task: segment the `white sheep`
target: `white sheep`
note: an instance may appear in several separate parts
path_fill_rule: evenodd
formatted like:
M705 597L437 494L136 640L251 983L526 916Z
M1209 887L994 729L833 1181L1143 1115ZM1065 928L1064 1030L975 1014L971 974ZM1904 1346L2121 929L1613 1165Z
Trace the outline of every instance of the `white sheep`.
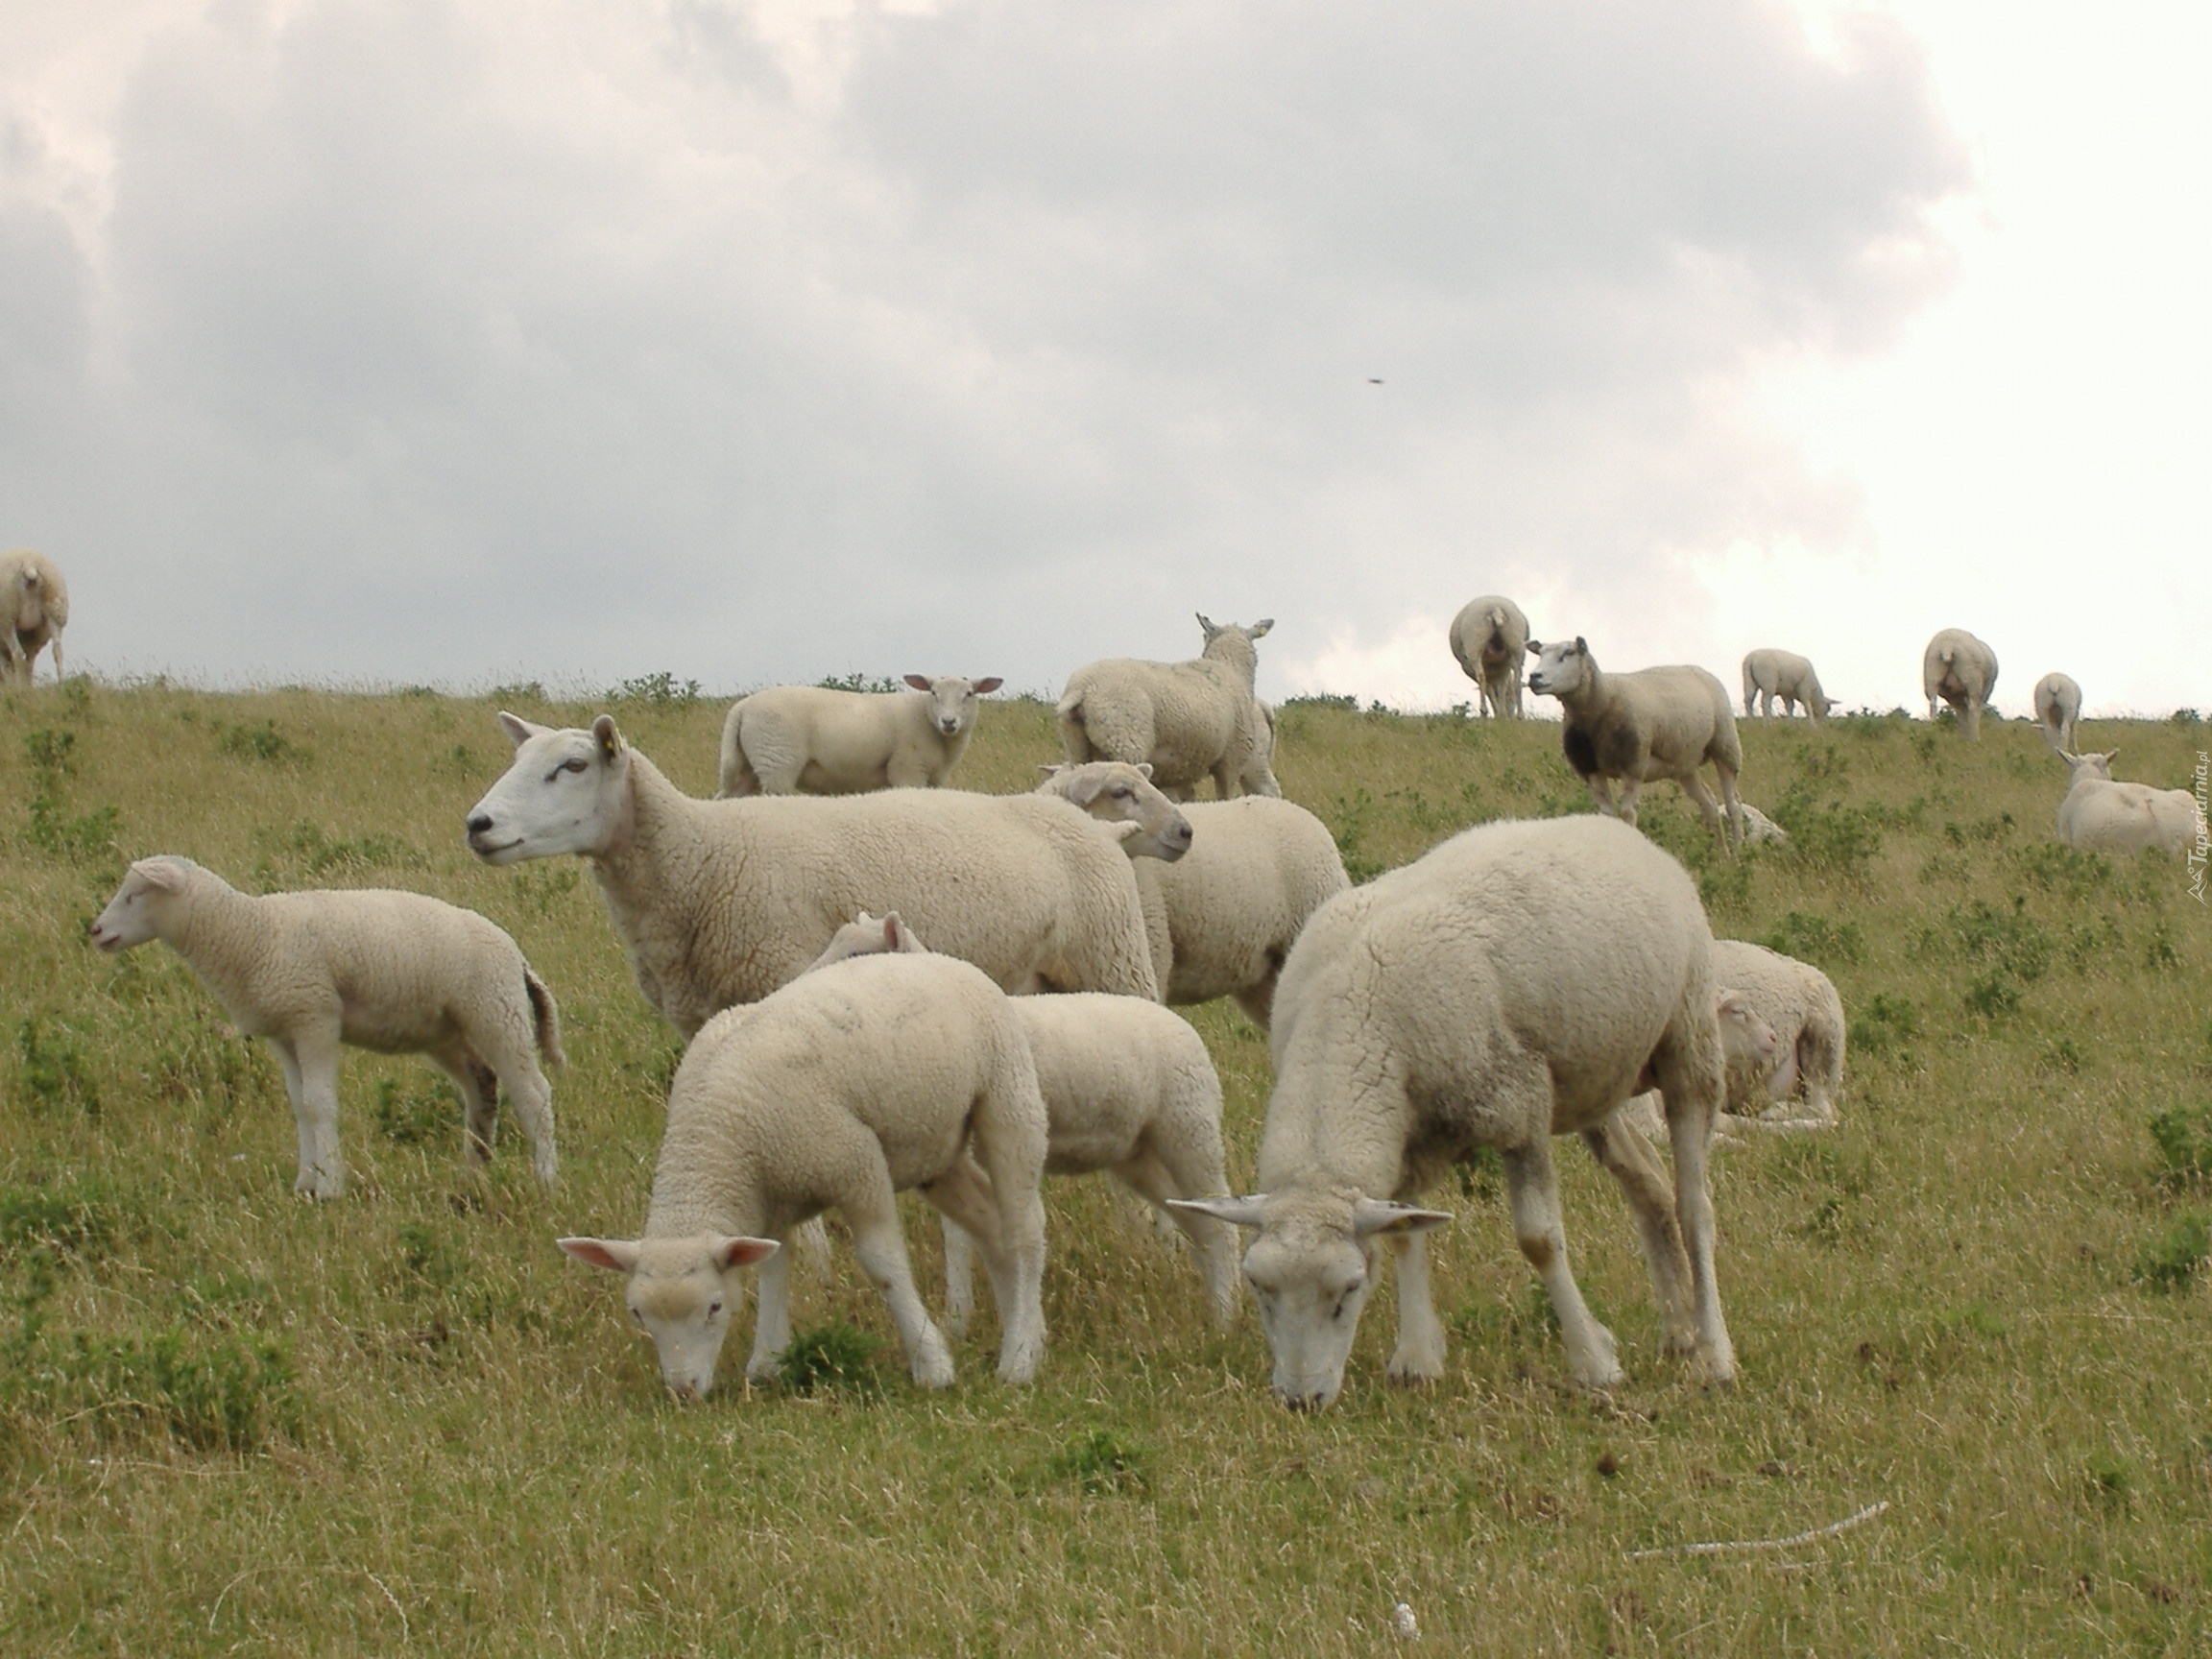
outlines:
M1727 1382L1736 1370L1716 1280L1707 1144L1724 1088L1710 932L1693 881L1672 858L1617 820L1581 817L1539 822L1501 821L1462 832L1410 864L1340 895L1311 917L1283 972L1271 1042L1276 1079L1259 1154L1259 1195L1182 1204L1258 1230L1243 1262L1274 1357L1274 1390L1291 1407L1321 1407L1338 1393L1360 1310L1376 1280L1376 1242L1388 1238L1397 1254L1399 1336L1388 1373L1402 1382L1441 1378L1445 1337L1431 1299L1423 1234L1450 1217L1408 1203L1478 1146L1503 1154L1517 1240L1550 1294L1575 1378L1595 1388L1620 1381L1614 1339L1584 1305L1569 1267L1550 1140L1577 1132L1627 1193L1651 1269L1667 1348L1696 1355L1709 1381ZM1623 1101L1652 1081L1662 1090L1678 1186L1673 1191L1648 1145L1615 1118Z
M1479 686L1479 710L1493 717L1522 717L1522 657L1529 638L1529 623L1519 606L1502 595L1478 597L1459 611L1449 629L1449 645L1466 675Z
M1747 803L1743 803L1744 839L1747 844L1765 844L1787 847L1791 842L1786 831L1764 812Z
M0 553L0 683L15 678L27 685L33 682L36 655L50 644L57 681L62 677L63 655L60 637L68 619L68 591L59 569L47 556L29 548Z
M1775 1031L1743 996L1732 988L1721 987L1717 994L1716 1013L1726 1074L1726 1099L1734 1099L1740 1078L1745 1083L1747 1099L1753 1090L1764 1106L1766 1083L1775 1069L1782 1048ZM1655 1141L1667 1139L1668 1131L1660 1092L1650 1088L1631 1097L1617 1114L1618 1119ZM1715 1138L1725 1139L1725 1111L1716 1117Z
M90 931L101 950L119 952L157 937L169 943L219 1000L242 1034L267 1039L279 1060L299 1129L296 1191L325 1200L341 1194L347 1173L337 1131L339 1048L344 1044L386 1053L423 1053L452 1079L464 1104L467 1153L479 1164L488 1159L495 1129L497 1088L504 1086L529 1137L538 1179L550 1186L557 1172L550 1089L535 1056L557 1069L563 1063L555 1001L510 936L484 917L424 895L386 890L313 891L247 896L187 858L164 856L136 861Z
M900 909L945 952L974 963L1006 991L1104 990L1159 999L1135 878L1116 839L1070 804L1036 794L996 798L951 790L900 790L847 797L781 796L702 802L684 795L602 715L588 729L548 730L502 713L499 721L516 746L515 762L469 815L469 848L494 866L571 853L589 858L642 994L686 1038L724 1008L759 999L802 974L843 922L861 910Z
M1800 704L1814 726L1836 706L1824 695L1813 664L1803 656L1773 648L1760 648L1749 653L1743 659L1742 669L1744 717L1750 717L1758 701L1762 717L1770 719L1773 707L1779 701L1786 714L1791 714Z
M699 1031L674 1077L645 1229L637 1240L563 1238L559 1246L578 1261L623 1273L631 1319L654 1337L664 1383L682 1399L708 1394L726 1332L743 1299L742 1265L762 1263L749 1378L770 1378L789 1340L788 1253L779 1247L792 1229L830 1208L844 1217L862 1269L884 1296L917 1385L943 1389L954 1382L952 1356L914 1286L894 1193L913 1188L976 1238L985 1253L1002 1323L998 1374L1009 1383L1032 1381L1046 1346L1041 1288L1045 1235L1039 1184L1046 1150L1046 1119L1027 1045L1006 996L973 965L933 954L871 956L805 974L759 1003L724 1012Z
M1936 718L1938 701L1949 704L1957 715L1962 735L1978 739L1980 714L1987 703L1998 678L1998 660L1990 646L1963 629L1943 629L1932 637L1923 655L1923 683L1931 722Z
M1183 854L1169 865L1134 837L1123 848L1133 859L1156 976L1169 1004L1189 1005L1231 995L1262 1030L1268 1026L1277 977L1307 918L1350 883L1333 835L1311 813L1288 801L1253 795L1227 802L1186 805L1190 832ZM1102 791L1079 804L1113 826L1135 818L1138 805Z
M1257 641L1271 630L1272 618L1245 628L1233 624L1217 627L1200 613L1205 644L1199 660L1169 663L1124 659L1099 660L1075 670L1055 709L1064 751L1070 763L1106 759L1151 763L1155 782L1166 791L1183 789L1211 775L1217 798L1228 798L1241 782L1255 742Z
M2035 685L2032 696L2033 712L2047 743L2061 757L2074 754L2076 730L2080 712L2082 694L2078 683L2062 672L2053 672L2043 677Z
M726 714L720 743L719 798L797 793L847 794L899 787L942 787L970 742L981 696L1000 687L1001 679L927 678L909 673L906 692L864 693L816 686L786 685L766 688L736 701Z
M2123 854L2155 849L2179 857L2202 844L2203 823L2196 798L2186 789L2157 789L2140 782L2113 781L2109 768L2115 751L2060 756L2070 767L2071 784L2056 812L2059 838L2078 851Z
M1272 769L1272 763L1277 734L1277 722L1274 708L1263 701L1254 698L1254 741L1239 776L1239 784L1243 794L1280 798L1283 792Z
M1773 1132L1831 1128L1837 1121L1846 1046L1846 1022L1840 999L1832 981L1817 968L1750 942L1716 939L1713 948L1714 973L1723 986L1719 1013L1727 1074L1722 1131L1745 1126ZM1742 1011L1732 1022L1730 1002ZM1802 1094L1802 1110L1792 1103ZM1657 1121L1653 1111L1646 1126Z
M1038 768L1046 776L1035 792L1066 800L1102 823L1122 827L1110 832L1118 834L1127 856L1172 862L1181 858L1190 848L1194 834L1190 819L1177 804L1151 782L1151 766L1115 761L1094 761L1077 765L1046 763Z
M1569 643L1529 641L1527 649L1540 661L1528 679L1529 690L1559 698L1564 709L1563 748L1572 766L1586 782L1599 809L1634 826L1638 794L1645 781L1672 778L1696 806L1726 851L1743 838L1743 816L1735 783L1743 763L1741 744L1727 692L1714 675L1695 666L1662 666L1617 674L1601 672L1581 637ZM1700 763L1714 763L1726 807L1726 818L1697 774ZM1618 807L1608 780L1623 781Z
M1226 1191L1219 1081L1203 1042L1187 1022L1157 1004L1131 998L1094 993L1016 998L1013 1008L1028 1042L1049 1123L1046 1172L1070 1176L1107 1171L1151 1205ZM1226 1325L1235 1315L1238 1281L1234 1229L1208 1216L1162 1209L1193 1247L1217 1325ZM817 967L857 955L927 950L895 912L879 920L864 913L837 933ZM950 1326L964 1331L973 1305L969 1247L966 1233L948 1216L944 1230Z

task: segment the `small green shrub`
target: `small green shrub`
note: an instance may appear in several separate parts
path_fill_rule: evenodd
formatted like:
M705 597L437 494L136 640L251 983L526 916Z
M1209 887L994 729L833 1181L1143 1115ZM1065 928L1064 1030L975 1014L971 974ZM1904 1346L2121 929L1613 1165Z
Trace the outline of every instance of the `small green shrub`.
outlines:
M2016 864L2028 880L2046 891L2059 893L2072 900L2082 900L2111 886L2113 864L2100 854L2079 851L2057 841L2029 843L2016 854Z
M62 1415L85 1423L103 1439L134 1428L162 1430L194 1451L252 1451L296 1428L300 1411L288 1347L276 1338L206 1334L177 1325L153 1334L96 1337L80 1332L63 1340L44 1340L34 1334L19 1342L0 1379L0 1404L17 1412L52 1419Z
M1369 824L1376 807L1375 798L1364 786L1358 786L1348 796L1338 796L1335 805L1335 821L1331 828L1348 877L1355 885L1365 883L1383 872L1384 866L1361 851Z
M1993 970L1977 977L1970 985L1962 1000L1968 1011L1992 1022L2008 1018L2018 1012L2021 1004L2021 992L2001 970Z
M106 1178L90 1174L54 1182L0 1189L0 1250L40 1249L91 1262L107 1257L128 1238L144 1231L145 1219L137 1205Z
M850 1324L836 1323L795 1333L778 1360L778 1381L786 1390L803 1396L830 1390L870 1400L882 1395L885 1381L877 1360L882 1342Z
M696 701L701 693L701 684L696 680L677 681L667 670L621 681L608 692L609 699L614 701L639 702L658 707L687 706Z
M2192 1184L2212 1181L2212 1107L2173 1107L2152 1116L2149 1121L2150 1133L2157 1148L2166 1181L2176 1184Z
M69 1027L33 1015L19 1022L16 1034L19 1083L36 1110L42 1111L65 1105L75 1106L89 1118L99 1118L101 1108L100 1094L89 1077L84 1049Z
M217 748L223 753L241 758L273 764L301 765L311 759L310 752L283 733L271 717L256 724L218 725Z
M27 733L23 739L24 751L35 774L51 776L74 772L73 752L77 733L68 730L39 729Z
M1146 1469L1149 1452L1101 1428L1077 1437L1053 1455L1047 1466L1054 1478L1075 1483L1084 1490L1095 1494L1142 1491L1148 1483Z
M1857 881L1865 880L1884 842L1879 814L1864 806L1832 800L1824 806L1816 802L1806 780L1793 781L1777 802L1771 815L1790 836L1788 854L1800 865Z
M411 1277L431 1288L443 1290L451 1287L465 1276L466 1264L447 1240L430 1224L418 1221L400 1223L397 1231L400 1263Z
M2166 1230L2146 1243L2136 1257L2133 1279L2151 1288L2166 1291L2183 1290L2195 1282L2212 1249L2212 1220L2200 1214L2187 1214L2176 1219Z
M2080 1072L2087 1063L2087 1056L2071 1036L2061 1036L2048 1046L2040 1060L2045 1069L2074 1074Z
M1902 1053L1920 1029L1918 1012L1909 998L1879 991L1864 1005L1860 1018L1849 1024L1848 1043L1854 1050L1871 1055Z
M829 677L815 683L822 688L862 693L880 694L894 692L904 688L902 681L881 676L866 676L856 670L843 675Z
M418 1090L407 1089L397 1079L387 1077L377 1081L372 1108L373 1125L380 1136L401 1144L419 1145L451 1136L462 1116L457 1096L448 1085L438 1084Z
M1981 900L1948 910L1942 928L1922 929L1923 944L1961 959L1989 964L2029 984L2041 977L2049 966L2056 947L2050 933L2025 911L2025 899L2015 894L2011 910L2007 911Z
M1784 914L1757 942L1767 949L1823 966L1855 965L1863 958L1863 940L1856 922L1835 922L1820 916L1793 910Z

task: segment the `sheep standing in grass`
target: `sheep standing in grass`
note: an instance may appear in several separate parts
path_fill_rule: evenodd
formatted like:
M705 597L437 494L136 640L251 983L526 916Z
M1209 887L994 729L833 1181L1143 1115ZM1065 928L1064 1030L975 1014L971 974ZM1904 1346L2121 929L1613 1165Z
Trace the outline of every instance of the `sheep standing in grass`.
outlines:
M858 911L900 909L946 953L974 963L1006 991L1103 990L1158 999L1136 879L1116 839L1070 804L1038 795L993 797L950 790L900 790L847 797L782 796L703 802L685 796L602 715L589 729L548 730L502 713L499 720L517 748L514 763L469 815L468 842L480 858L495 866L571 853L589 858L642 994L687 1039L722 1008L760 999L804 972L841 925Z
M1931 721L1936 718L1938 700L1949 705L1956 712L1962 734L1970 739L1978 738L1980 713L1988 702L1999 673L1996 655L1986 643L1962 629L1943 629L1931 637L1923 656L1923 683Z
M1153 1206L1227 1191L1220 1125L1221 1088L1204 1043L1187 1022L1155 1003L1099 993L1014 999L1014 1010L1028 1042L1048 1120L1046 1172L1070 1176L1107 1171ZM1212 1217L1163 1209L1192 1244L1217 1326L1233 1319L1238 1290L1234 1230ZM835 935L817 968L855 955L926 950L895 912L879 920L864 913ZM950 1326L962 1332L973 1306L969 1244L965 1231L948 1215L944 1232Z
M68 591L60 571L47 556L28 548L0 553L0 683L14 678L27 685L33 682L36 656L50 643L57 681L62 677L61 634L68 620Z
M907 692L863 693L815 686L775 686L751 694L733 705L725 719L720 745L719 798L797 793L850 794L897 787L941 787L963 755L974 730L980 696L999 688L1002 680L907 675Z
M1522 659L1529 638L1529 625L1523 612L1511 599L1494 595L1474 599L1456 614L1448 632L1451 648L1467 677L1479 685L1479 710L1492 717L1522 718Z
M2082 695L2079 684L2063 672L2053 672L2043 677L2034 687L2032 698L2033 712L2047 743L2061 757L2074 754L2076 730L2080 716Z
M974 966L936 954L869 956L807 974L756 1005L727 1011L701 1029L676 1071L642 1238L562 1238L560 1247L581 1262L624 1273L631 1319L654 1337L665 1384L682 1399L709 1393L725 1334L744 1297L740 1267L760 1262L759 1303L748 1377L767 1379L789 1341L788 1254L779 1247L793 1228L830 1208L845 1219L863 1271L884 1296L917 1385L945 1389L955 1380L950 1352L914 1286L894 1194L915 1188L982 1246L1002 1322L998 1375L1009 1383L1032 1381L1046 1346L1041 1289L1045 1233L1039 1183L1046 1152L1046 1118L1027 1044L1006 996Z
M339 1048L344 1043L384 1053L423 1053L450 1077L464 1101L467 1152L478 1164L488 1160L495 1128L497 1088L505 1086L531 1142L536 1174L547 1186L556 1178L556 1151L550 1091L536 1055L558 1069L562 1059L554 1000L510 936L483 917L424 895L380 890L294 892L251 898L186 858L168 856L136 861L90 931L102 950L122 951L157 937L168 942L216 996L240 1032L269 1040L282 1070L298 1126L297 1191L324 1200L341 1194L347 1174L337 1131Z
M2070 768L2072 782L2056 814L2059 837L2078 851L2125 855L2154 849L2179 857L2200 843L2203 826L2196 797L2182 789L2157 789L2140 782L2113 781L2109 769L2115 751L2061 756Z
M1811 724L1816 725L1836 706L1823 693L1814 665L1804 657L1779 649L1764 648L1747 653L1742 664L1744 717L1752 715L1755 702L1759 702L1762 717L1768 719L1777 701L1789 715L1801 704Z
M1123 659L1099 660L1075 670L1055 709L1064 750L1070 764L1104 759L1151 763L1154 782L1166 792L1187 788L1211 775L1217 798L1227 799L1242 780L1255 743L1257 641L1272 629L1271 618L1246 628L1233 624L1217 627L1201 613L1205 643L1199 660L1169 663Z
M1599 669L1582 637L1568 643L1529 641L1527 649L1539 660L1527 682L1531 691L1559 698L1564 709L1563 748L1572 766L1587 784L1599 809L1633 826L1641 785L1656 779L1673 779L1695 805L1726 851L1743 839L1743 818L1735 782L1743 765L1741 743L1727 693L1715 676L1695 666L1663 666L1609 675ZM1725 816L1697 775L1705 761L1714 763L1725 804ZM1614 802L1611 779L1623 782L1618 806Z
M1307 925L1283 973L1271 1042L1276 1079L1259 1152L1259 1195L1182 1204L1258 1231L1243 1262L1274 1357L1274 1389L1291 1407L1316 1408L1335 1398L1383 1239L1397 1252L1399 1335L1388 1375L1407 1383L1442 1377L1445 1335L1431 1300L1423 1234L1450 1217L1409 1204L1452 1166L1484 1145L1502 1153L1519 1246L1547 1286L1575 1380L1598 1388L1620 1381L1614 1339L1584 1305L1569 1268L1550 1144L1554 1135L1578 1133L1624 1190L1637 1219L1670 1352L1695 1353L1711 1382L1731 1381L1736 1366L1718 1294L1706 1149L1724 1086L1710 933L1693 881L1672 858L1616 820L1580 818L1482 825L1324 906ZM1650 1149L1614 1118L1628 1097L1655 1082L1662 1092L1678 1186L1673 1192Z

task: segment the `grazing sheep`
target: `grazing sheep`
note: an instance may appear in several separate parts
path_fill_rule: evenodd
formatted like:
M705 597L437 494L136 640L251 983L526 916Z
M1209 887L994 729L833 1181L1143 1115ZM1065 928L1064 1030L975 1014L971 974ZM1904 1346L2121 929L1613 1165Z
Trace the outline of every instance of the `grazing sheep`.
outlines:
M1668 1350L1697 1355L1710 1381L1731 1381L1736 1366L1718 1294L1706 1148L1724 1085L1710 932L1693 882L1674 859L1616 820L1583 817L1484 825L1448 840L1417 861L1336 897L1310 919L1284 970L1271 1043L1276 1078L1259 1155L1259 1195L1181 1204L1259 1231L1243 1261L1274 1357L1274 1390L1293 1407L1322 1407L1337 1395L1360 1310L1375 1282L1378 1239L1397 1251L1399 1335L1388 1375L1408 1383L1442 1377L1445 1334L1431 1304L1422 1234L1450 1217L1408 1202L1479 1146L1502 1152L1519 1246L1549 1290L1575 1378L1596 1388L1620 1381L1614 1339L1584 1305L1569 1268L1549 1142L1555 1134L1578 1133L1629 1196L1652 1275ZM1673 1192L1649 1147L1614 1118L1627 1097L1655 1081L1663 1094L1678 1187Z
M1452 651L1469 679L1479 686L1479 710L1493 717L1522 718L1522 657L1529 638L1529 626L1524 612L1510 599L1495 595L1477 598L1462 609L1451 624L1449 638Z
M1565 712L1563 747L1572 766L1587 783L1599 809L1634 826L1638 793L1645 782L1659 779L1675 780L1729 852L1743 839L1743 817L1735 783L1743 764L1741 744L1727 694L1716 677L1695 666L1664 666L1610 675L1601 672L1579 636L1571 644L1529 641L1527 649L1540 661L1527 681L1531 691L1559 698ZM1698 777L1697 768L1708 759L1716 766L1727 818ZM1623 781L1619 806L1614 804L1609 779Z
M1956 712L1962 734L1970 739L1978 738L1980 713L1988 701L1998 677L1998 661L1990 646L1963 629L1944 629L1933 636L1924 652L1923 684L1931 721L1936 718L1938 700L1949 704Z
M1067 803L1035 794L998 798L950 790L902 790L842 798L792 796L705 802L685 796L602 715L589 729L548 730L502 713L499 720L516 747L515 762L469 815L468 844L485 862L499 865L571 853L589 859L644 997L687 1039L722 1008L760 999L801 974L848 917L898 907L948 953L974 963L1006 991L1105 990L1158 999L1135 878L1115 838Z
M339 1047L346 1044L384 1053L423 1053L451 1078L464 1103L467 1154L477 1163L488 1161L496 1124L496 1090L504 1085L531 1142L536 1174L547 1186L556 1178L556 1149L550 1090L532 1048L556 1069L563 1063L555 1003L510 936L482 916L421 894L384 890L311 891L249 897L187 858L165 856L136 861L91 928L91 940L105 951L126 950L154 938L165 939L216 997L242 1034L268 1039L281 1067L299 1129L296 1191L325 1200L341 1194L347 1174L337 1131Z
M2072 782L2056 814L2059 837L2078 851L2118 854L2156 850L2180 857L2200 841L2202 822L2195 796L2183 789L2157 789L2140 782L2113 781L2109 769L2115 751L2061 756L2070 768Z
M1718 992L1716 1010L1726 1073L1728 1097L1734 1098L1740 1076L1744 1082L1746 1099L1755 1089L1764 1105L1766 1082L1774 1070L1782 1048L1774 1029L1755 1009L1743 994L1725 986ZM1666 1139L1668 1132L1659 1092L1654 1088L1634 1095L1619 1110L1618 1120L1635 1128L1653 1141ZM1715 1138L1727 1139L1723 1125L1725 1112L1716 1118Z
M60 637L68 618L68 592L60 571L47 556L28 548L0 553L0 604L12 614L0 613L0 683L15 678L28 686L34 679L35 660L39 651L50 644L57 681L62 677L63 655Z
M974 729L980 696L999 688L1002 679L907 676L908 692L862 693L816 686L778 685L751 694L731 706L721 735L718 799L771 793L851 794L898 787L942 787L964 753Z
M870 956L806 974L755 1005L728 1010L701 1029L676 1071L642 1238L562 1238L560 1247L580 1262L624 1273L631 1319L654 1337L665 1384L682 1399L708 1394L726 1332L743 1299L742 1265L763 1262L749 1378L771 1377L789 1339L788 1254L779 1247L792 1229L830 1208L840 1212L864 1272L884 1295L917 1385L944 1389L955 1380L950 1353L914 1286L894 1193L913 1188L976 1238L984 1251L1003 1326L998 1371L1006 1382L1031 1382L1046 1345L1041 1291L1045 1223L1038 1187L1046 1157L1046 1119L1027 1045L1006 996L973 965L933 954Z
M1743 806L1744 824L1744 841L1750 844L1767 844L1787 847L1790 843L1788 833L1764 812L1745 802Z
M1192 844L1193 832L1190 820L1167 796L1151 783L1151 766L1115 761L1095 761L1078 765L1047 763L1038 769L1046 775L1035 792L1059 797L1103 822L1129 827L1120 833L1126 855L1171 862L1183 857Z
M1802 705L1811 723L1816 725L1836 705L1823 694L1816 673L1808 658L1774 648L1761 648L1746 654L1742 664L1744 714L1747 719L1754 711L1754 702L1763 699L1760 709L1763 718L1770 718L1774 705L1779 701L1786 714L1794 713L1797 705Z
M1183 1006L1232 995L1257 1025L1267 1028L1278 974L1299 932L1314 910L1350 884L1333 835L1311 813L1288 801L1255 796L1186 806L1190 831L1188 852L1171 865L1160 862L1135 838L1125 844L1137 876L1155 974L1168 1003ZM1084 805L1094 816L1116 825L1131 820L1136 808L1103 793Z
M1028 1042L1048 1120L1047 1174L1077 1175L1107 1171L1153 1206L1227 1190L1220 1127L1221 1087L1203 1042L1186 1021L1155 1003L1102 994L1017 998L1013 1007ZM1234 1231L1212 1217L1162 1210L1193 1246L1217 1325L1234 1318L1238 1282ZM837 933L817 968L854 955L927 950L895 913L879 919L863 914ZM950 1327L963 1332L973 1306L968 1238L949 1216L944 1231Z
M2060 672L2053 672L2043 677L2035 685L2032 697L2033 712L2044 736L2054 751L2063 757L2074 753L2076 729L2080 716L2082 695L2080 687L2071 677Z
M1206 644L1199 660L1169 663L1124 659L1098 660L1074 671L1056 709L1064 751L1070 763L1106 759L1152 763L1154 783L1167 792L1188 787L1211 775L1217 798L1228 798L1243 778L1255 742L1257 641L1271 630L1273 619L1263 619L1247 629L1234 624L1217 627L1199 614Z

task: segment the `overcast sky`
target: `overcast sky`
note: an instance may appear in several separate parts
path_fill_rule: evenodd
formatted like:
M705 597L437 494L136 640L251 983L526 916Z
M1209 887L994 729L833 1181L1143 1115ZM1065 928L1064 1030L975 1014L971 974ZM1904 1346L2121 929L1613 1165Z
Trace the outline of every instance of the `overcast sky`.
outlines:
M1700 661L1731 683L1747 647L1802 649L1845 702L1917 705L1919 648L1936 626L1969 626L1996 647L2011 709L2048 667L2074 672L2097 709L2212 706L2207 268L2207 11L2178 4L2069 8L1919 0L1870 10L1776 0L1300 3L1296 0L87 0L0 4L0 542L46 549L73 582L72 665L202 679L592 685L663 669L720 689L836 673L970 672L1053 690L1088 658L1194 654L1194 613L1277 624L1262 649L1262 692L1327 689L1430 707L1471 695L1443 643L1449 617L1478 592L1514 594L1542 635L1581 633L1605 664Z

